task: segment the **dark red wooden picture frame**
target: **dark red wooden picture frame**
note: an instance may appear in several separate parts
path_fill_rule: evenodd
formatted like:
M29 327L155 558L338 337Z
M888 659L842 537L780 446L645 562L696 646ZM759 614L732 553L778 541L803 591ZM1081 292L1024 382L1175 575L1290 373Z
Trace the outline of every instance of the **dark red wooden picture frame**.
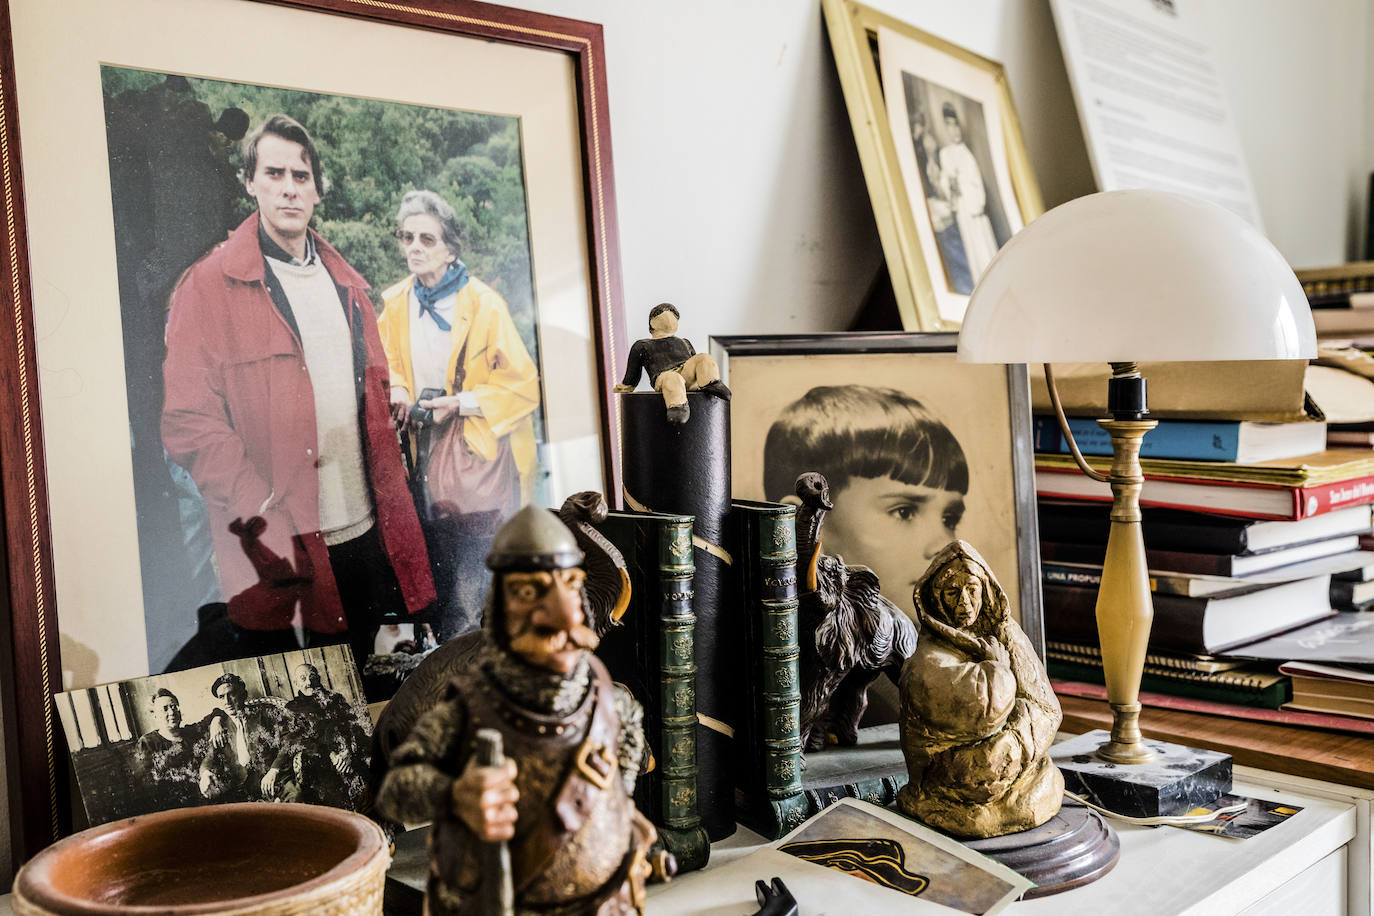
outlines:
M62 686L31 289L11 20L9 4L0 5L0 185L4 193L3 257L6 320L0 322L0 406L0 525L5 561L0 568L0 583L8 602L8 624L0 629L0 682L13 861L18 864L71 829L71 798L65 742L50 699ZM619 376L616 366L626 347L603 38L601 25L469 0L248 0L457 35L564 52L572 57L576 70L586 224L591 255L593 331L597 341L598 397L604 443L602 461L608 497L616 501L621 488L617 407L611 391Z

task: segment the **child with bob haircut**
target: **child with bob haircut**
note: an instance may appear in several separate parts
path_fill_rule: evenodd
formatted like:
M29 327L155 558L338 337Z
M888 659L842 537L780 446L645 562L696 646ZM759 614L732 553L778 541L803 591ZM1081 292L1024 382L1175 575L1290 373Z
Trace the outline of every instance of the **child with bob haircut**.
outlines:
M917 400L896 389L861 385L817 386L783 409L767 435L764 451L764 487L767 500L796 503L795 479L804 472L817 471L827 478L834 509L828 513L821 534L825 553L842 557L847 563L867 565L877 573L884 595L913 617L912 589L935 555L955 538L969 487L969 468L962 446L948 428Z

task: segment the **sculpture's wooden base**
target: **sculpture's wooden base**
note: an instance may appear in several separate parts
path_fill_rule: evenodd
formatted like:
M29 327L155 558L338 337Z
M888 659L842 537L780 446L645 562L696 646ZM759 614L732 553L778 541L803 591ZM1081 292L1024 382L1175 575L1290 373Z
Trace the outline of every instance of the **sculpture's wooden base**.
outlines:
M1119 859L1120 843L1115 831L1095 811L1067 801L1054 818L1037 828L999 837L965 841L966 846L1007 866L1035 882L1037 886L1027 891L1022 899L1047 896L1091 883L1111 871Z

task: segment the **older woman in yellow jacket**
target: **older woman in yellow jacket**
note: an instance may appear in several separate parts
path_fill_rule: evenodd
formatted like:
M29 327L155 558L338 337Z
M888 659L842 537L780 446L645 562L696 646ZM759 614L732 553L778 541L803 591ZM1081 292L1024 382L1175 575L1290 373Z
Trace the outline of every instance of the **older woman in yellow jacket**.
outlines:
M390 367L392 413L399 425L405 423L413 405L431 409L439 436L452 422L461 422L466 465L483 478L482 511L432 514L423 520L440 597L437 619L442 639L478 625L486 576L483 562L496 527L532 495L537 462L533 417L541 399L537 368L514 325L503 297L469 273L459 257L460 245L455 210L434 192L418 189L405 194L398 211L396 235L411 274L385 291L379 329ZM425 389L443 390L440 396L420 398Z

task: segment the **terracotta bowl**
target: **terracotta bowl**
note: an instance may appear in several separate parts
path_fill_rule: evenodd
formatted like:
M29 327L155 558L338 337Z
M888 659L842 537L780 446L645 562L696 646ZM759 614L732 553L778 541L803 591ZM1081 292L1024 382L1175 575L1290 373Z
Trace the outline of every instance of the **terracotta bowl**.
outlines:
M269 914L275 916L302 913L332 914L380 913L385 874L390 856L380 828L364 816L343 810L303 804L240 803L169 810L102 825L66 838L38 854L21 869L15 879L12 902L16 916L31 914L112 914Z

